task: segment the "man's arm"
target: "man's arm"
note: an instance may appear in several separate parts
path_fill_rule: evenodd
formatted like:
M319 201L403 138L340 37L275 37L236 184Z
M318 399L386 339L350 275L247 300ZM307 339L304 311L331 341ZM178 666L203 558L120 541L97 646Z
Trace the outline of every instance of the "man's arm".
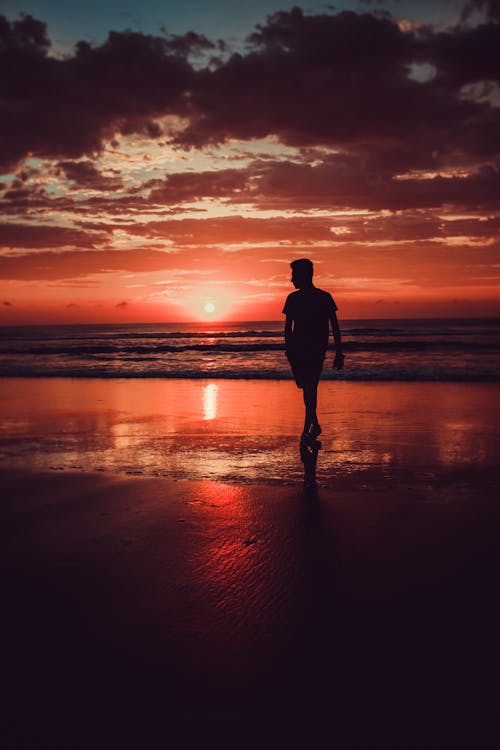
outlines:
M334 311L330 317L330 321L334 339L335 345L335 351L336 351L333 365L334 369L342 369L344 361L344 356L342 352L342 348L341 335L337 317Z
M285 342L285 347L288 351L291 347L292 341L293 319L291 315L287 314L286 316L284 332Z

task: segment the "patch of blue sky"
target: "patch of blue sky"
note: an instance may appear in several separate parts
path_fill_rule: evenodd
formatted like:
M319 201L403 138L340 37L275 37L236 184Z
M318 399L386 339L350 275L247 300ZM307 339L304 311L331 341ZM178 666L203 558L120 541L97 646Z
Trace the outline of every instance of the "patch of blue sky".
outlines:
M231 45L238 46L257 24L263 24L268 16L278 11L288 11L301 4L306 14L313 14L353 10L359 12L390 12L395 18L407 18L440 26L458 23L464 0L388 0L384 2L353 0L340 0L333 6L314 0L302 3L298 0L252 0L251 4L230 0L124 0L104 2L100 0L88 0L84 3L79 0L2 0L1 12L13 20L23 12L47 23L50 37L54 45L54 51L62 54L70 52L75 42L82 39L99 45L106 37L109 30L122 30L129 29L149 34L160 34L162 29L174 34L182 34L192 30L203 34L213 40L223 39Z
M434 79L437 73L436 67L430 63L425 62L423 63L412 63L408 73L408 78L419 83L426 83Z

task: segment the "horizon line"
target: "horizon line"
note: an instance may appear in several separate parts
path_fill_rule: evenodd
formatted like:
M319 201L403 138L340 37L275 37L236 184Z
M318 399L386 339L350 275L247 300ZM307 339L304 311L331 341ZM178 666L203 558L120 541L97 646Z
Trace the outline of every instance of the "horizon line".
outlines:
M146 321L94 322L54 323L22 323L0 324L0 330L4 328L63 327L104 326L114 327L125 326L189 325L207 327L230 325L243 325L271 323L284 323L283 319L257 319L253 320L197 321ZM455 320L466 321L483 321L500 322L500 315L486 316L470 316L445 316L421 317L407 316L386 318L377 317L344 318L338 323L353 323L359 321L382 321L386 322L397 321L451 321Z

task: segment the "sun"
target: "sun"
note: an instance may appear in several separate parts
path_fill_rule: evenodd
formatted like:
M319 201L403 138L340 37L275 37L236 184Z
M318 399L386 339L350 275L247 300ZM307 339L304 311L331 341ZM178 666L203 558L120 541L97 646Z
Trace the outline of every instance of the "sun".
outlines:
M182 299L182 305L192 320L203 321L211 324L217 321L223 321L233 312L234 306L234 297L229 288L224 290L199 287L194 289Z

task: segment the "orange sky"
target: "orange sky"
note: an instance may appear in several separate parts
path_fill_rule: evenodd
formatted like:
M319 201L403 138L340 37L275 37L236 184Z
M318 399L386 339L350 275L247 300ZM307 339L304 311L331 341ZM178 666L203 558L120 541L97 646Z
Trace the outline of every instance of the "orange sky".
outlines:
M268 19L250 50L239 57L226 54L212 68L195 65L171 40L163 46L148 34L116 34L106 42L62 57L49 50L47 29L11 24L12 49L16 48L19 86L13 85L13 114L19 109L19 97L39 111L37 131L24 122L6 134L0 190L0 207L4 219L0 228L0 325L27 323L131 322L280 319L284 297L291 291L289 262L305 256L315 261L316 284L332 292L343 318L500 316L500 148L494 135L500 128L497 74L489 69L464 72L448 50L450 41L472 43L481 30L499 37L500 24L494 19L445 31L426 40L425 67L417 77L412 72L424 59L414 46L422 43L413 26L372 14L293 15L293 11ZM54 65L74 76L71 117L66 122L50 91ZM351 33L354 45L365 25L389 50L359 48L354 59L334 57L335 42ZM130 47L151 66L158 65L158 89L145 77L120 79L121 67ZM36 75L46 83L41 97L25 83ZM277 52L270 40L287 39L279 51L280 74L273 80ZM345 88L345 66L357 75L357 89ZM173 87L178 76L178 90L164 95L161 76ZM487 80L491 82L488 97L476 87Z

